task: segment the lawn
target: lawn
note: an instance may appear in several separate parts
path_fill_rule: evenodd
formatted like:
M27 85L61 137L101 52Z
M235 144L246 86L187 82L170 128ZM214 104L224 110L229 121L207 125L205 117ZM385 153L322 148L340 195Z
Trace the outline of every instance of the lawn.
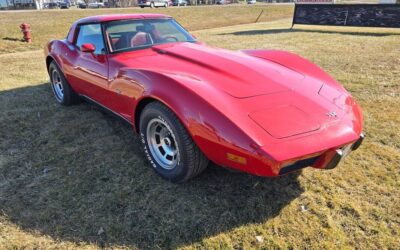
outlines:
M289 16L293 10L293 6L277 6L260 4L253 6L209 6L181 8L170 8L166 9L162 8L152 9L131 8L119 9L81 9L59 10L49 10L15 14L11 12L0 13L0 54L21 51L36 49L42 49L45 43L51 39L57 39L65 37L72 23L76 20L87 16L114 13L162 13L173 16L179 22L187 29L191 31L196 30L212 28L238 24L253 23L258 19L259 22L271 21ZM24 22L31 24L32 43L28 45L20 41L23 37L19 27Z
M73 248L94 249L102 247L152 249L163 248L206 249L210 248L221 249L278 248L289 249L353 249L400 249L400 241L400 30L386 29L296 26L291 30L286 7L282 7L282 16L264 23L252 23L207 29L215 24L202 23L201 30L181 13L177 14L199 39L210 45L236 50L247 48L283 49L297 53L315 62L341 82L358 100L364 111L366 140L360 149L352 154L336 169L329 171L309 169L280 178L271 179L230 172L213 164L200 176L187 183L176 185L162 180L145 160L138 138L128 126L85 103L71 107L60 107L53 99L47 76L40 44L27 45L15 41L17 51L13 51L14 45L0 41L2 51L12 53L0 55L0 249L69 249ZM59 35L63 34L76 12L71 10L71 15L65 16ZM231 9L218 8L220 16L228 15ZM248 7L236 7L234 14L248 11ZM15 14L13 22L18 23L23 14ZM38 14L32 13L32 20L39 18ZM43 30L43 34L51 37L51 33Z

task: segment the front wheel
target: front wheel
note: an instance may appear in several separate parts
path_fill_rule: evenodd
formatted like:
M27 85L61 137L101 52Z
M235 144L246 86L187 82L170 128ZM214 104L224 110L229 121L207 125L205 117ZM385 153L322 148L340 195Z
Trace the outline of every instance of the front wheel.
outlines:
M72 88L67 81L64 75L57 65L54 61L52 61L49 66L48 70L50 78L52 88L56 101L61 104L67 106L78 103L79 101L79 97Z
M140 118L139 128L141 136L141 140L146 155L151 164L154 168L156 172L164 178L173 182L184 182L201 173L207 166L209 161L196 145L182 124L174 113L169 108L158 102L154 102L147 105L142 112Z

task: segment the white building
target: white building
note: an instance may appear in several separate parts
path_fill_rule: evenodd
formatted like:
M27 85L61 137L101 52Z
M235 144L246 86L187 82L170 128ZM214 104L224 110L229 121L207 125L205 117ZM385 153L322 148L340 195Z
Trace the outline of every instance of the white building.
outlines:
M6 8L11 5L13 5L9 3L8 0L0 0L0 8Z

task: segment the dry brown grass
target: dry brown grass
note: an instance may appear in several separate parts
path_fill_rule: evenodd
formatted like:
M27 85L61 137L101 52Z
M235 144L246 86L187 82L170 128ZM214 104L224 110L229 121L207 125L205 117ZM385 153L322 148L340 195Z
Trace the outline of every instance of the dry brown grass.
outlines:
M138 8L116 9L88 9L52 10L18 13L0 13L0 54L35 49L42 49L47 41L51 39L58 39L66 36L71 24L79 18L95 15L121 13L161 13L173 16L177 20L185 27L189 30L196 30L227 26L228 25L242 24L255 22L261 11L264 11L258 20L262 22L274 20L281 18L286 17L292 13L293 6L270 6L266 5L248 6L205 6L201 7L173 8L144 9ZM21 41L22 35L19 25L24 22L31 24L31 31L33 39L32 43L28 45Z
M288 29L290 19L267 23L249 24L194 32L198 37L211 45L233 49L254 48L272 48L290 50L316 62L341 82L359 101L364 111L367 137L364 145L332 172L307 169L300 173L276 179L260 178L243 174L232 173L212 165L199 177L185 184L175 185L160 179L145 161L137 138L127 126L86 104L65 108L56 104L47 81L42 52L36 51L0 55L0 114L0 248L12 249L21 248L71 249L76 247L92 249L103 246L118 248L211 248L220 249L243 248L380 249L400 249L400 120L399 116L400 74L400 31L387 29L307 27L299 26L292 30ZM263 242L258 242L255 236L263 236Z

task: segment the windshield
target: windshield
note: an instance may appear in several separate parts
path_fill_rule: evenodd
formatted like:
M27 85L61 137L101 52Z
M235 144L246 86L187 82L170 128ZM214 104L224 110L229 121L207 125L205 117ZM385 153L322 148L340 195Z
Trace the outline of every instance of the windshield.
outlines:
M195 42L195 39L176 22L172 19L149 19L145 20L131 20L115 21L106 23L105 30L107 38L111 48L111 52L116 52L137 49L151 46L157 44L161 44L175 42Z

